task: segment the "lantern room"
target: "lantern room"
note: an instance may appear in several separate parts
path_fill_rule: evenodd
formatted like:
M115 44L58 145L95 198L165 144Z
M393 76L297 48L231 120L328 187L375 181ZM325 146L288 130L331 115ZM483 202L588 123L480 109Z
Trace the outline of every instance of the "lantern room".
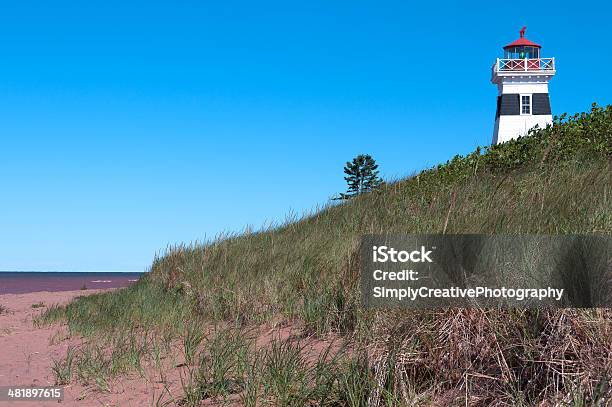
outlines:
M520 38L513 42L503 47L504 51L504 59L535 59L540 58L540 52L541 46L525 38L526 27L523 27L520 31Z

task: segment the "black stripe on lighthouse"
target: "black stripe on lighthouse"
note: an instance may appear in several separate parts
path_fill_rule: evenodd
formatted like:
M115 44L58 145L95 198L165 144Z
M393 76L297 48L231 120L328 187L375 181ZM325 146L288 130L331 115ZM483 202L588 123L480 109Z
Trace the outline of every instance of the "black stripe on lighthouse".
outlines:
M497 106L496 117L503 116L520 115L520 94L503 94L498 96L497 101ZM550 115L551 111L550 102L548 93L534 93L531 100L532 108L532 115Z

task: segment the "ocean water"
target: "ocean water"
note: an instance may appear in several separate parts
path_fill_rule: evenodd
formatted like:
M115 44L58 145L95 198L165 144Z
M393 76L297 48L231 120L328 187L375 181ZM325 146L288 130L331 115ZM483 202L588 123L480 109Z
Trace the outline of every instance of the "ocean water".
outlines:
M78 290L85 286L88 289L113 288L124 287L134 283L144 273L122 272L0 272L0 295L11 293L25 293L41 291L61 291Z

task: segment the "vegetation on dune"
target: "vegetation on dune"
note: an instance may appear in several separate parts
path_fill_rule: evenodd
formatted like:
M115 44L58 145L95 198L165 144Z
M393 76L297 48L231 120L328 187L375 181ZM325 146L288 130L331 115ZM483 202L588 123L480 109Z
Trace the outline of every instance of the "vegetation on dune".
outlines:
M109 340L112 348L133 350L127 361L121 362L121 356L105 353L106 365L87 372L88 348L70 353L70 366L85 381L94 376L106 377L138 369L143 359L157 360L173 341L180 341L186 366L183 404L196 405L201 399L238 394L243 405L294 405L389 406L439 403L445 405L532 405L545 401L589 406L612 397L612 312L608 310L451 310L374 312L359 307L357 250L360 235L368 233L475 233L610 234L612 230L612 107L593 106L590 112L556 118L554 126L532 131L531 136L475 151L401 181L382 185L380 189L266 230L222 237L211 243L175 246L153 261L150 273L129 289L83 297L65 307L51 307L41 319L41 323L65 319L71 332L90 336L89 346L101 346ZM301 326L304 331L321 335L331 332L342 335L350 344L350 351L325 355L324 360L305 360L295 349L299 343L278 341L259 349L240 334L238 340L219 341L206 327L217 324L234 333L265 322L282 320ZM66 372L67 361L58 361L58 382L75 378ZM226 367L215 365L214 360L228 359ZM296 367L288 372L286 364Z
M344 170L345 176L344 178L347 183L347 192L338 194L340 195L333 200L338 200L349 199L362 194L374 191L382 185L382 180L379 176L378 165L370 155L366 155L360 154L351 161L346 163Z

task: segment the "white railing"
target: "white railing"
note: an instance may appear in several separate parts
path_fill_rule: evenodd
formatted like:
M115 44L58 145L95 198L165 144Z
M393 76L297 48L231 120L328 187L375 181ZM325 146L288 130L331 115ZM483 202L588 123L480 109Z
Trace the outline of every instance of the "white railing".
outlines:
M494 70L497 72L528 71L555 71L555 63L554 58L545 58L523 59L498 59L494 66Z

